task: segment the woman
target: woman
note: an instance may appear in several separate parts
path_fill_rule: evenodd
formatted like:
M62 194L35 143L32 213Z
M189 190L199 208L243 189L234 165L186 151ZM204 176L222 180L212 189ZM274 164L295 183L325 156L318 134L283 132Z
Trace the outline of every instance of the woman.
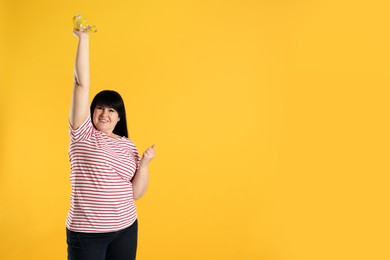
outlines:
M89 34L81 27L79 31L74 29L73 33L78 39L78 45L75 66L75 79L69 120L70 138L69 156L71 165L71 181L72 187L71 204L66 223L67 231L68 259L76 260L135 259L136 255L138 226L135 201L144 195L148 185L148 165L155 155L154 145L147 149L140 159L135 145L128 138L124 103L120 95L114 91L103 91L96 95L89 108Z

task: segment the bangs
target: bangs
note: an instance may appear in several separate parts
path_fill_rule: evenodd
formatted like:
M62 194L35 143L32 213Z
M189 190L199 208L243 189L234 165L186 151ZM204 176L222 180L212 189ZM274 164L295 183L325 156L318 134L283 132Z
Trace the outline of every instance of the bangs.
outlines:
M104 91L96 95L94 102L95 104L93 105L98 106L113 108L118 111L121 107L123 103L122 98L115 92L108 91Z

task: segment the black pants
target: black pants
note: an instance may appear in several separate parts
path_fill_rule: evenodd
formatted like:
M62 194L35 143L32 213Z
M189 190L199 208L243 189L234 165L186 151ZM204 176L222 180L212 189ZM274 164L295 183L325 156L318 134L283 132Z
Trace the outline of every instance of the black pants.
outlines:
M68 260L135 260L136 258L138 227L138 221L136 220L130 227L116 232L102 233L88 233L74 232L67 229Z

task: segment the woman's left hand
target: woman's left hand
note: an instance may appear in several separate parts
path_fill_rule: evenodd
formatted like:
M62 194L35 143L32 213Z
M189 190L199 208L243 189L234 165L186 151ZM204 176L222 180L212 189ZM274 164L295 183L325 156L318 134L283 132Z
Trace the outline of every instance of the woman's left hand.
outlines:
M150 162L155 156L155 152L154 149L155 145L153 144L151 147L147 148L145 152L144 152L140 162L140 167L145 166L147 166Z

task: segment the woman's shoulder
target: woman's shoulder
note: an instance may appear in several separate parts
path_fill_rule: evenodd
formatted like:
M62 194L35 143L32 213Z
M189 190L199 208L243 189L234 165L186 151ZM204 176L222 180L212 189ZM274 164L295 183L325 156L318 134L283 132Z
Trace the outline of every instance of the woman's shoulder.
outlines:
M136 146L132 139L123 136L121 139L126 145L131 147L132 149L136 148Z
M129 145L134 145L133 141L129 138L125 136L121 136L117 135L114 137L116 137L118 141L120 141Z

